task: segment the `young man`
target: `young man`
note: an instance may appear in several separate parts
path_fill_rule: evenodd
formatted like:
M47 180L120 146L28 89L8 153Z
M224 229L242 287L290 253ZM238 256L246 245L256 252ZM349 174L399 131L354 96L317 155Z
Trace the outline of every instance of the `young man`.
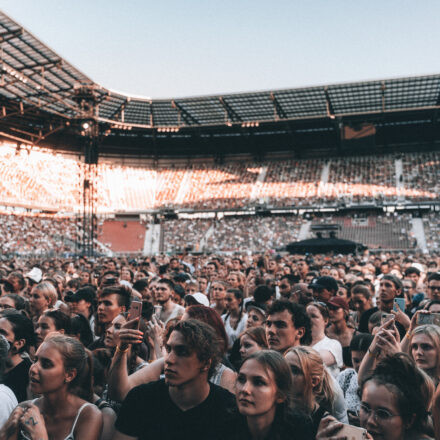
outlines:
M310 286L313 292L313 296L315 300L327 304L327 303L331 297L336 296L336 292L338 291L338 285L336 281L333 277L329 276L321 276L314 281Z
M27 388L29 381L29 370L31 363L29 357L22 357L29 347L34 345L35 339L34 328L31 320L16 310L4 310L0 315L0 334L4 336L8 342L10 346L6 363L6 369L3 383L13 391L19 403L27 399Z
M170 440L174 439L211 440L218 440L226 438L226 433L235 415L235 397L223 388L209 383L208 379L215 369L220 358L218 339L210 326L197 320L179 321L167 341L164 370L165 379L139 386L131 390L124 401L116 422L116 432L113 440L148 440L153 439Z
M97 318L98 325L100 326L101 334L100 338L96 340L91 346L87 347L92 350L98 348L104 348L105 331L111 324L114 318L121 313L128 311L131 301L131 294L129 289L124 286L119 285L115 285L103 289L98 299Z
M268 311L265 325L267 341L270 349L280 352L282 354L289 348L294 346L311 344L311 326L310 319L307 314L304 306L284 300L278 300L273 302Z
M175 288L174 283L170 280L165 278L160 280L157 284L156 289L156 302L162 307L160 317L161 322L166 323L170 320L178 317L183 315L185 308L177 304L173 301L173 297L175 293Z

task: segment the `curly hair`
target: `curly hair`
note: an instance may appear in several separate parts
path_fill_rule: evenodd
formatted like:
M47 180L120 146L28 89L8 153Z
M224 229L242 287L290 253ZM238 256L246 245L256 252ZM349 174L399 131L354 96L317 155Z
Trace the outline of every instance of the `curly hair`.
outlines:
M179 332L183 337L190 351L195 353L198 359L203 363L210 363L208 374L208 378L212 376L221 358L221 351L219 345L219 340L213 328L209 325L201 321L193 319L188 319L190 320L181 321L176 324L173 329L173 332Z

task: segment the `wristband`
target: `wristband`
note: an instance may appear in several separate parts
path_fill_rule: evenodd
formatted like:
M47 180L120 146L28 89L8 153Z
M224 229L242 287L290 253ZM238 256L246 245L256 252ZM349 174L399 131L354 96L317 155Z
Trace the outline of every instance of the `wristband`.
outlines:
M116 352L125 353L127 353L129 349L129 347L125 348L127 349L122 350L119 346L118 344L116 347Z

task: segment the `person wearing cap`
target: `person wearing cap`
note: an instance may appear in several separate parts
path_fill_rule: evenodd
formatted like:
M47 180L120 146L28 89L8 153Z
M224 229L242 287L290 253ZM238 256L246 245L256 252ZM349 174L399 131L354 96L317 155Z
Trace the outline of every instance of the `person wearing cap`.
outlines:
M310 286L313 292L313 296L315 300L320 302L327 303L332 296L335 296L338 290L338 285L336 281L333 277L329 276L321 276L312 282Z
M245 305L245 309L248 317L246 324L246 329L254 327L263 326L266 320L266 314L267 308L265 304L260 304L254 301L248 301Z
M348 367L352 366L350 347L350 342L356 330L348 325L349 311L349 306L346 300L341 297L336 296L331 298L327 304L329 312L329 320L330 324L326 331L327 335L329 338L338 340L342 344L342 349L344 365Z
M41 269L37 267L33 267L32 270L25 274L25 278L28 280L28 284L30 287L41 282L43 274Z
M185 295L184 300L186 308L187 307L193 305L202 305L208 307L210 306L207 296L200 292L196 292L194 293Z
M89 320L90 327L94 336L94 328L95 318L94 313L96 306L96 295L95 291L91 286L81 288L76 292L71 295L66 296L65 299L66 302L70 303L70 307L72 314L80 314L87 318L88 322Z

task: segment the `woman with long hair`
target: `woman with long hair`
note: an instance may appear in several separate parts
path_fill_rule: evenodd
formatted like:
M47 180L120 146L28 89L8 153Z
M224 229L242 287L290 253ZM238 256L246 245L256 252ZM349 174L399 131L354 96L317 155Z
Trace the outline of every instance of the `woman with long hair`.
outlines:
M360 387L361 402L360 409L360 426L368 431L369 438L376 440L430 440L429 412L434 392L434 386L432 381L424 371L417 367L416 363L405 353L398 353L383 358L377 365L373 373L363 381ZM322 423L316 438L320 440L338 438L338 432L343 426L332 418L326 418Z
M228 289L226 295L226 309L227 311L222 317L228 337L228 348L231 349L235 341L238 337L245 329L247 321L247 314L243 310L243 294L241 290L237 289Z
M62 335L49 335L39 348L36 354L36 360L29 370L30 382L30 388L32 392L42 396L32 401L27 401L16 407L0 433L0 438L14 438L18 435L25 439L38 440L42 439L61 440L99 440L102 427L102 414L93 404L89 403L92 399L92 362L83 345L76 339Z
M269 348L268 347L265 330L263 327L251 327L242 332L239 338L240 346L240 352L241 360L243 360L252 354L258 351Z
M209 295L211 306L221 317L226 311L226 292L228 288L228 284L220 280L214 280L211 284L209 290Z
M293 380L292 398L295 406L311 416L313 423L313 432L316 433L321 420L325 415L334 413L335 392L332 384L332 380L319 353L315 350L306 346L300 346L289 349L285 354L285 358L292 372Z
M325 303L313 302L308 305L306 309L311 322L312 340L311 347L318 351L327 367L334 377L337 377L343 364L343 360L342 347L339 341L330 338L326 336L325 331L329 321L329 311Z
M267 439L289 440L293 438L297 440L303 439L311 440L312 436L310 422L306 416L292 410L291 400L292 392L292 376L288 364L278 352L267 350L263 350L254 353L245 359L239 371L235 388L237 405L240 415L236 425L232 426L232 432L228 438L237 439L250 439L254 440Z

